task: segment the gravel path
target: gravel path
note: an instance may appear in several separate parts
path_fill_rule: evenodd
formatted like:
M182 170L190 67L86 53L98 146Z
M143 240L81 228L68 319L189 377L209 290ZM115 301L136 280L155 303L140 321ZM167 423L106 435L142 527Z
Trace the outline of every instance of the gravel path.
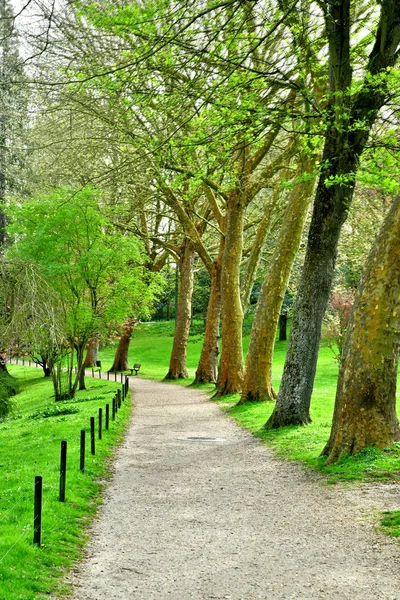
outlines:
M326 485L296 465L279 460L260 442L238 427L197 390L131 378L135 401L135 411L125 442L118 451L113 478L105 493L104 503L94 524L86 558L72 576L75 586L74 600L184 600L188 599L275 600L347 599L356 600L400 600L400 546L373 530L373 511L399 507L399 488L393 485L350 488ZM218 438L208 440L186 438Z

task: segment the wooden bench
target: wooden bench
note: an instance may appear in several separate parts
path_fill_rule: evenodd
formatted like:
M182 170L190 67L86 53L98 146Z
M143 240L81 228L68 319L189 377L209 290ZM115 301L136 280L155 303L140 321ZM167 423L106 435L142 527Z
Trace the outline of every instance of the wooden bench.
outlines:
M135 373L133 374L137 375L140 369L141 365L142 364L136 363L136 364L135 363L131 369L130 367L130 374L132 375L134 371Z

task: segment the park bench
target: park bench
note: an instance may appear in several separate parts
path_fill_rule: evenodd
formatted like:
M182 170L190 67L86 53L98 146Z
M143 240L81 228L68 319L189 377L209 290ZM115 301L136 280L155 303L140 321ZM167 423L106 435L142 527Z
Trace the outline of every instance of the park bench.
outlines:
M133 374L137 375L140 369L141 365L142 364L136 363L135 363L131 369L130 367L130 374L132 375L134 371L135 373Z

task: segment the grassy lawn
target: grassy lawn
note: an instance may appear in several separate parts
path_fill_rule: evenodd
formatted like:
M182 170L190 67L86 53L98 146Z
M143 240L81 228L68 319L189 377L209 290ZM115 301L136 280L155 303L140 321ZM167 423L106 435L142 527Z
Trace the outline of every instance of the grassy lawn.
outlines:
M96 507L101 500L102 485L109 475L109 462L113 449L124 432L130 413L130 399L124 401L114 423L110 419L110 430L103 432L103 440L97 440L98 409L102 408L105 414L105 405L111 402L119 384L86 378L87 391L79 392L74 400L55 404L52 394L51 381L44 379L40 369L11 365L9 369L19 393L12 399L13 411L10 418L0 423L0 520L1 526L0 549L0 600L29 600L44 597L53 592L64 590L59 582L66 571L79 556L86 537L86 527L95 514ZM34 478L37 474L43 476L43 499L42 548L33 545L33 504ZM59 502L60 444L62 439L67 441L66 503ZM85 472L81 473L79 468L80 444L80 432L82 428L86 430L86 459ZM93 457L90 452L90 419L93 415L96 419L96 453ZM67 409L65 414L58 413Z

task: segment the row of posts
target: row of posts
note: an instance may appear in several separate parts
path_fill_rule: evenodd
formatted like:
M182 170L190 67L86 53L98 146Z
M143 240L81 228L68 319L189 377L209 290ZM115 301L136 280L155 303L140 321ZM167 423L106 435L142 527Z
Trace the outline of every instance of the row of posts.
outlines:
M42 510L43 480L42 476L36 476L34 488L34 526L33 543L41 547L42 529ZM59 497L59 502L65 502L67 461L67 441L63 440L61 443L60 466ZM111 410L111 419L114 421L119 410L128 393L129 385L129 377L126 376L121 388L117 392L112 401ZM86 430L81 430L80 435L80 471L84 474L85 467L86 445ZM90 436L91 454L95 456L96 446L96 436L95 417L90 417ZM99 407L98 414L98 439L101 440L103 433L103 410ZM106 404L105 415L105 429L109 430L110 412L110 404Z

